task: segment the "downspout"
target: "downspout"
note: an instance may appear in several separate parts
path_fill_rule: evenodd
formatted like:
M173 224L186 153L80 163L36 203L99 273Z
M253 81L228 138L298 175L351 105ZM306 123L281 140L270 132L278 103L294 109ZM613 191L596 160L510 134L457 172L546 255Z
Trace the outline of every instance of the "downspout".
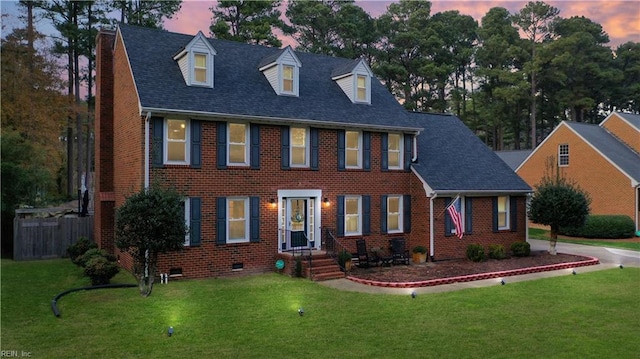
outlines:
M144 142L144 152L145 150L144 159L144 189L149 188L149 179L150 175L149 162L150 158L149 149L149 136L150 124L151 112L147 112L145 117Z
M415 163L417 160L418 155L417 148L417 136L419 135L419 131L413 138L413 155L411 161L413 163Z
M437 193L434 192L430 198L430 242L429 246L430 250L430 256L432 263L434 259L434 244L435 240L434 235L435 237L434 220L434 201L437 197Z

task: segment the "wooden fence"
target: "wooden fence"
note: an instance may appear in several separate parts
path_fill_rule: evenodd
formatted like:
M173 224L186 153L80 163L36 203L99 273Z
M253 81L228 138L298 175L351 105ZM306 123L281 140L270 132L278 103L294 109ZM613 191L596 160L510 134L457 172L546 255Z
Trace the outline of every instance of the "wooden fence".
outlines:
M84 237L92 241L94 240L93 227L93 216L88 217L30 218L14 218L14 238L13 259L17 261L22 260L30 260L55 258L65 256L68 247L77 242L80 237Z

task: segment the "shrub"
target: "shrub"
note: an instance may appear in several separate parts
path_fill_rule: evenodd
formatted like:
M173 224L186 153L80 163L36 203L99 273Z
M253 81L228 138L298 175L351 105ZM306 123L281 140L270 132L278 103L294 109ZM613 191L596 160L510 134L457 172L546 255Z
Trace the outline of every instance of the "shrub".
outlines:
M526 257L530 255L530 244L527 242L516 242L511 245L511 251L515 257Z
M498 260L506 258L506 255L504 246L500 244L492 244L488 246L488 252L489 250L488 257L494 259L498 259Z
M108 261L115 262L116 260L115 256L110 254L104 250L96 248L93 248L88 250L82 255L77 258L75 263L81 267L85 267L89 260L93 258L98 256L105 257Z
M485 255L484 248L482 245L478 244L470 244L467 248L467 258L472 261L475 262L481 262L485 260Z
M77 259L90 249L97 248L97 243L89 241L86 237L80 237L76 243L72 245L67 248L67 253L69 257L74 264L78 264Z
M90 259L86 263L84 271L87 276L90 277L92 285L98 285L109 284L111 278L113 278L119 271L117 263L113 262L102 256L95 256Z
M623 215L588 215L583 226L579 227L560 227L559 234L575 237L577 237L611 239L630 238L634 236L635 226L633 221L630 217Z

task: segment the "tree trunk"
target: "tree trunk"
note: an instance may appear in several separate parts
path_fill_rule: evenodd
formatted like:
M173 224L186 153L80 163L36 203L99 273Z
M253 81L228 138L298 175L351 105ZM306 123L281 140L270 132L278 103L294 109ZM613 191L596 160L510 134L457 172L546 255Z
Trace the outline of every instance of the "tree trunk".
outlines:
M551 226L550 234L549 247L549 252L552 256L557 254L556 247L557 242L558 228L555 227L557 226Z

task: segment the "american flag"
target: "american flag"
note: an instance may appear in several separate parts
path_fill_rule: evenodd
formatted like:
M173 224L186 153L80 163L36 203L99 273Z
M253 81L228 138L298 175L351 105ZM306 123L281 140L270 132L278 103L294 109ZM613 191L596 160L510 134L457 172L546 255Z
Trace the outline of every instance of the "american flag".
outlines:
M458 196L451 202L447 208L447 210L455 227L456 234L458 238L462 239L463 235L462 224L462 219L460 207L460 197Z

